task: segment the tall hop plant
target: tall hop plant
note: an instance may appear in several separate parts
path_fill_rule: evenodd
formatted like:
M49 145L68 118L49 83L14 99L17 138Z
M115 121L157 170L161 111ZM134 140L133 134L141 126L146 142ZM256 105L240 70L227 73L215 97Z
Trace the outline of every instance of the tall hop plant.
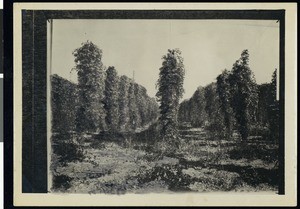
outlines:
M159 74L159 78L157 82L157 87L158 91L156 95L157 98L160 103L160 115L159 120L161 127L161 134L163 138L170 139L174 139L178 138L178 123L177 118L179 106L179 102L184 92L183 85L185 71L183 63L183 59L181 55L181 51L178 49L169 49L167 54L162 57L163 61L160 70Z

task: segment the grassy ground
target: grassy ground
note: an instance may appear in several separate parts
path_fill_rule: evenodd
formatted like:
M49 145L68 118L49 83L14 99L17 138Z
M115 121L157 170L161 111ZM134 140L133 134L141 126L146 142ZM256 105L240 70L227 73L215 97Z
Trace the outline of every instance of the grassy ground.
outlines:
M265 141L251 141L243 144L234 140L209 140L205 138L205 133L200 129L192 129L183 131L178 150L164 156L158 152L154 144L129 140L117 141L114 142L85 137L73 143L79 143L81 147L81 158L75 158L66 163L62 161L59 153L54 153L52 158L53 184L52 191L57 192L86 193L109 193L113 194L136 193L163 192L200 192L223 191L272 191L276 192L278 183L277 145L272 144Z

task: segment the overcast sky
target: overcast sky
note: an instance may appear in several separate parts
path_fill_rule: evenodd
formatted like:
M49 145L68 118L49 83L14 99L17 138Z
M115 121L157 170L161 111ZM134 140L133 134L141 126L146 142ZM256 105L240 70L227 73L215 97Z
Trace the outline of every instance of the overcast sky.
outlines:
M119 75L126 75L131 78L135 70L135 81L140 84L146 87L149 95L154 97L156 92L155 86L162 63L161 57L166 54L168 49L179 48L182 52L186 73L184 83L185 92L183 99L190 98L198 86L204 86L212 82L216 81L216 78L224 68L231 70L233 63L240 57L241 51L248 48L250 56L250 66L255 76L257 83L270 82L273 70L279 67L279 23L273 20L163 20L53 20L53 29L52 70L51 74L57 74L69 80L77 82L77 77L75 71L70 75L70 71L75 65L72 53L76 48L80 47L82 42L91 41L103 50L103 57L102 61L105 66L115 66Z

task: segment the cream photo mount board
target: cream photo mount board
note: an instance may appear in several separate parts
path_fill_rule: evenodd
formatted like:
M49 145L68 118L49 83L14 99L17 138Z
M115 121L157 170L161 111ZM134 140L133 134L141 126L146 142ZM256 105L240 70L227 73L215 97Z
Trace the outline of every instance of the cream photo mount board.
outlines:
M275 206L296 205L296 197L296 88L296 19L297 15L296 4L288 3L261 3L257 4L237 3L132 3L123 3L117 4L107 3L14 3L14 114L14 185L14 206L115 206L122 205L193 206ZM49 23L57 19L133 19L152 20L178 19L187 21L198 20L213 20L217 21L226 20L278 20L280 25L278 30L280 38L279 47L280 51L279 58L279 101L281 110L279 150L279 171L280 180L278 193L259 192L255 193L221 192L191 193L156 193L116 195L98 194L67 194L51 193L49 186L49 154L51 150L49 144L51 132L50 90L50 73L48 69L51 68L49 52L47 48L51 42L47 36L50 30ZM27 21L22 18L26 17Z

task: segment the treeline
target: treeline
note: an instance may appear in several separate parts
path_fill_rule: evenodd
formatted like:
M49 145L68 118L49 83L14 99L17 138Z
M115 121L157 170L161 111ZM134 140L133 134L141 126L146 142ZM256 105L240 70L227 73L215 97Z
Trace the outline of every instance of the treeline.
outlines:
M148 125L157 119L158 115L158 105L154 98L149 97L145 88L124 75L119 77L115 68L111 66L106 69L102 63L102 51L93 43L88 41L79 48L74 51L76 67L73 69L77 71L78 79L78 85L72 83L56 75L51 76L52 96L52 124L53 132L74 131L81 133L85 132L98 133L102 131L124 132L135 131Z
M249 55L247 50L243 50L240 58L235 62L231 71L225 70L215 79L218 80L204 87L199 87L190 99L182 102L179 108L178 119L181 123L188 122L194 127L204 127L210 131L222 137L230 138L235 130L240 134L242 140L246 140L250 136L258 136L272 140L278 140L279 134L279 105L276 99L276 78L277 80L276 69L270 78L271 82L260 85L256 83L253 73L249 66Z
M52 124L52 132L59 132L74 131L75 129L76 110L78 109L77 89L77 85L55 74L56 75L51 75L50 79L51 83L51 96Z

